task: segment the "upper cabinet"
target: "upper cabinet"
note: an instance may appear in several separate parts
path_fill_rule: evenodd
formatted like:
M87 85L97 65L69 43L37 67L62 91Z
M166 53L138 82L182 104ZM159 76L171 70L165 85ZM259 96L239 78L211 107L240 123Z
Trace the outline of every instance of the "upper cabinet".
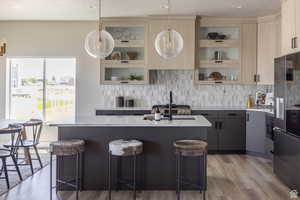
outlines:
M299 42L300 38L300 15L299 11L300 7L300 1L298 0L282 0L282 8L281 12L282 20L282 31L282 53L283 55L292 53L296 52L300 50Z
M248 20L229 18L202 18L198 20L197 30L196 28L197 38L196 65L195 75L194 77L196 83L205 84L232 84L253 83L256 72L256 55L257 25L256 21L252 19Z
M179 17L173 16L168 19L167 17L149 17L149 34L148 45L149 43L148 52L148 68L151 69L158 69L156 70L165 69L194 69L195 65L195 24L196 16L183 16ZM165 59L159 56L155 48L155 38L161 31L166 30L169 26L173 29L180 33L183 38L184 43L182 52L176 58L170 59Z
M242 83L245 84L256 84L257 80L257 23L245 23L243 24L242 25Z
M105 19L103 26L104 29L111 34L114 40L115 44L113 52L107 57L101 61L101 83L106 84L144 84L148 83L147 55L148 29L148 24L146 19L141 19L135 18L133 19Z
M280 15L273 15L271 16L262 17L258 19L258 52L257 75L257 83L263 85L269 85L274 84L274 58L281 56L281 19Z

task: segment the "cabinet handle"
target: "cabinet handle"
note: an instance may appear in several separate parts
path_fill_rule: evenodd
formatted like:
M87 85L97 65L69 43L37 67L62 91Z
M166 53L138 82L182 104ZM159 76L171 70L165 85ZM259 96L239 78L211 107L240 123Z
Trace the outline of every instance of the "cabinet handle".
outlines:
M215 129L218 129L218 122L216 120L215 125Z
M121 61L122 64L126 64L130 62L128 61L122 60L124 61Z
M128 84L128 81L122 81L119 83L124 84Z
M119 42L124 43L128 43L130 41L126 40L122 40Z
M260 80L260 75L256 74L254 76L254 82L259 82Z
M225 41L221 40L217 40L214 42L219 43L223 43Z
M291 41L291 48L294 49L294 38L292 38Z
M215 60L215 63L218 64L223 63L223 61L221 60Z
M250 121L250 114L248 112L246 116L247 119L245 120Z
M219 129L222 129L223 123L224 122L219 122Z
M222 84L224 82L221 81L217 81L214 83L218 84Z
M298 37L295 37L294 40L294 48L298 48L298 46L297 41Z
M200 115L204 116L208 116L210 114L207 113L203 113Z

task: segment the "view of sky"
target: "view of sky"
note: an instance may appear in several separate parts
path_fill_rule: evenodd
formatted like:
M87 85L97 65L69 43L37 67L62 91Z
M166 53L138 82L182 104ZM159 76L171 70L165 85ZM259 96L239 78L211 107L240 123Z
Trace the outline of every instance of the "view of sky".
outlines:
M76 72L76 68L73 67L76 65L76 59L74 58L47 58L46 61L46 76L49 81L54 76L58 79L68 76L68 77L73 76L74 76ZM13 65L14 64L18 64L19 68L19 74L21 79L34 77L40 79L44 78L43 77L43 71L44 59L42 58L19 58L15 59L10 59Z

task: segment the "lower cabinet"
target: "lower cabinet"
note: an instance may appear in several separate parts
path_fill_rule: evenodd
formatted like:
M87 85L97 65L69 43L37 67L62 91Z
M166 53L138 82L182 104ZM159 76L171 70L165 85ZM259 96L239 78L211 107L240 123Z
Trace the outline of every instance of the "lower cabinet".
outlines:
M219 134L219 150L224 151L245 151L246 142L245 125L245 119L244 117L242 118L225 118L221 119L221 122Z
M230 152L245 152L246 146L246 126L245 111L200 111L194 111L193 114L198 115L198 114L202 115L208 119L212 123L212 127L208 129L208 149L210 153L225 152L223 153Z
M250 152L262 154L266 154L266 114L265 112L253 111L247 111L246 116L246 139L247 143L246 144L246 150Z

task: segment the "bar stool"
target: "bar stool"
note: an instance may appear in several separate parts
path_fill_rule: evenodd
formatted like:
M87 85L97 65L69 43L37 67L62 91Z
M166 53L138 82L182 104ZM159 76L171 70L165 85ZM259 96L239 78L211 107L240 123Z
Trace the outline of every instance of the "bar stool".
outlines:
M133 180L129 183L122 179L122 176L117 176L117 185L122 184L128 186L128 187L133 189L134 195L133 195L135 200L136 198L136 176L137 166L136 168L137 162L137 155L139 155L143 153L143 143L139 141L135 140L114 140L116 141L111 141L109 144L109 164L108 168L109 168L108 172L109 182L109 200L111 200L111 170L112 172L111 168L112 162L111 164L112 158L113 156L117 157L121 159L123 157L133 157Z
M5 179L6 181L7 189L10 189L10 186L8 172L11 171L16 171L19 177L20 181L22 181L23 180L18 166L17 163L17 161L15 157L16 151L15 145L17 145L20 141L22 126L12 125L11 124L8 128L0 129L0 135L3 134L10 134L11 136L11 148L1 149L0 150L0 158L2 162L2 166L0 170L0 175L0 179ZM16 170L8 170L7 167L8 166L6 161L9 157L11 158L13 162L13 166L14 166ZM4 177L1 177L1 176L3 173L4 171Z
M199 187L201 192L203 192L203 200L207 199L206 198L207 180L207 142L199 140L179 140L174 142L175 151L176 157L176 175L177 187L176 191L177 195L177 199L180 200L180 196L182 184L194 186ZM203 174L202 186L188 182L182 178L182 156L187 157L202 157L203 159L203 164L202 168L203 168L202 174Z
M53 142L50 145L50 200L52 200L52 189L55 188L57 193L57 188L61 184L72 187L76 190L76 200L80 199L79 198L79 191L81 187L82 175L81 170L82 172L82 155L85 149L85 144L84 140L81 140L74 139L70 140L64 140ZM58 157L62 157L75 156L76 158L76 172L75 179L66 181L64 180L60 180L56 178L56 186L52 186L52 159L53 155L57 156Z

